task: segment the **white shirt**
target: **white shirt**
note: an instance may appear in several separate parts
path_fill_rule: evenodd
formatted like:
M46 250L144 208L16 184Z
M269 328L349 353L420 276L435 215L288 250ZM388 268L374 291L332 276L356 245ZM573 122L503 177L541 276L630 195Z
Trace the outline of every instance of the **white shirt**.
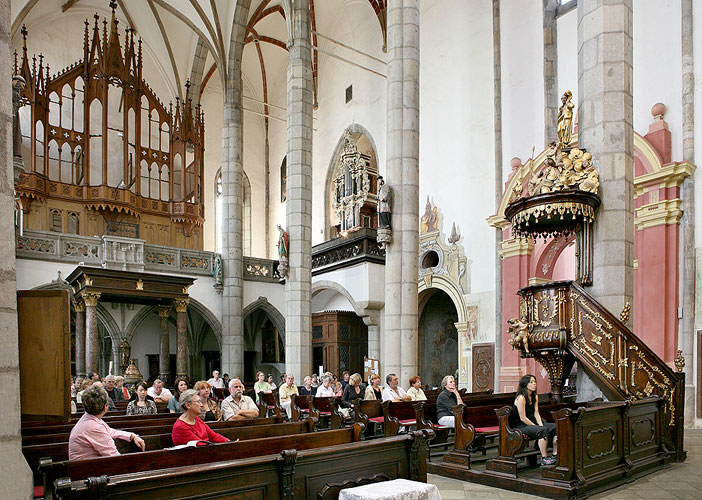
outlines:
M325 388L324 385L320 385L317 389L316 393L316 397L328 397L335 396L334 390L333 390L331 385L327 388Z
M147 395L148 395L154 398L159 397L166 397L171 398L172 394L169 389L165 388L166 387L162 388L161 393L157 395L154 390L153 386L147 389Z
M223 388L225 387L223 379L221 378L216 379L213 377L208 380L207 383L211 386L215 388Z
M385 403L385 401L392 401L396 399L401 398L407 394L402 387L398 385L397 388L397 392L393 391L389 386L385 387L382 392L382 399Z

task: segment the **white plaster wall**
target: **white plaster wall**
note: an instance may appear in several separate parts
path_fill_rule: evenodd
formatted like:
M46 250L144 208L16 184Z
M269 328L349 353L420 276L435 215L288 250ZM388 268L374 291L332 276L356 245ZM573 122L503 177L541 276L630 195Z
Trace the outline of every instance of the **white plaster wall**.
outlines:
M443 232L448 234L454 221L458 226L467 258L472 260L470 289L476 291L493 290L495 281L494 256L494 230L484 222L495 211L494 194L493 73L492 4L490 0L462 1L421 1L420 61L420 217L428 195L443 215Z
M286 310L285 297L285 288L282 284L254 281L244 281L244 286L243 309L260 297L265 297L271 305L272 305L284 316ZM219 318L221 319L221 312Z
M317 275L312 277L312 284L314 289L316 283L323 282L332 282L338 284L348 292L357 306L361 305L365 302L384 302L384 284L385 266L373 263L363 263L354 266Z
M76 264L65 264L53 262L36 260L18 258L16 261L17 285L17 290L29 290L39 286L49 284L52 280L56 280L60 271L60 279L64 279L76 268Z
M105 308L117 325L122 333L123 335L125 333L131 321L142 308L143 306L131 304L106 302L102 301L99 303Z
M665 116L672 138L672 161L681 161L682 153L682 86L681 7L680 0L636 0L633 4L633 106L634 130L642 135L648 133L648 127L652 120L650 109L655 103L662 102L668 107Z
M346 297L337 292L331 293L319 292L312 297L312 313L327 311L354 311L353 307Z
M510 172L509 162L512 157L520 157L524 163L531 156L533 147L537 154L545 147L544 128L543 46L543 26L542 3L537 1L509 0L500 0L501 58L502 69L501 82L502 95L503 167L503 175L506 180Z
M131 341L131 350L133 359L144 377L148 379L148 360L147 355L158 355L160 347L160 319L156 311L148 316L147 316L140 325ZM176 354L176 326L169 322L169 354Z
M577 50L577 8L557 18L557 67L558 95L560 96L567 90L571 90L573 96L572 101L577 107L578 99L578 71L577 67L578 63Z
M694 140L695 160L698 164L702 148L702 115L699 111L699 107L702 102L702 85L698 84L702 81L702 30L698 21L693 31L693 44L694 78L696 83L694 87L694 99L696 110L694 122ZM702 327L702 296L700 292L702 261L702 203L698 200L702 200L702 169L698 168L694 173L695 205L695 225L696 269L697 275L696 286L695 325L696 330ZM693 19L702 21L702 2L692 2ZM701 368L698 362L699 353L697 349L697 342L693 342L693 373L697 373ZM702 419L695 418L695 428L702 427Z
M214 279L210 277L198 277L188 291L190 297L198 301L212 313L221 323L222 311L222 295L216 292L214 286ZM245 289L248 283L249 282L245 282Z

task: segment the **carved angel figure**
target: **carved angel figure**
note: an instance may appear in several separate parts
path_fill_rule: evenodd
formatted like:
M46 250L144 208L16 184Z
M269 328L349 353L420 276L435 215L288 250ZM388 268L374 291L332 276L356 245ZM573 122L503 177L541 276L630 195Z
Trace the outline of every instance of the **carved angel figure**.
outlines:
M508 343L514 347L519 347L520 344L524 346L525 352L529 355L528 336L536 323L534 322L528 322L526 317L522 316L520 319L514 318L508 319L509 333L512 335Z

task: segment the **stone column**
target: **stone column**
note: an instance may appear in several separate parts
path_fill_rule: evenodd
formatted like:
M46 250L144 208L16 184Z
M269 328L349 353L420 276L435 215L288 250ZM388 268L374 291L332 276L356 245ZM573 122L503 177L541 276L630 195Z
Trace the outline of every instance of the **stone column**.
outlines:
M395 373L400 377L400 383L405 387L408 383L408 378L416 373L418 349L418 281L419 167L418 160L419 136L419 9L417 0L389 0L387 8L387 42L388 62L387 85L387 134L386 177L393 194L392 217L393 242L387 246L385 273L385 334L382 341L382 374Z
M86 332L85 365L86 374L90 374L93 372L99 372L99 364L100 346L98 330L98 324L97 307L101 293L90 292L86 292L82 294L85 304L85 328Z
M164 383L164 385L170 384L171 380L170 367L169 326L169 320L168 322L171 306L169 305L160 305L158 308L158 313L160 320L160 331L159 354L159 377Z
M312 191L312 151L313 89L312 58L310 39L310 13L308 0L293 0L290 22L292 26L291 38L288 42L289 58L287 73L287 176L286 227L289 237L289 269L285 287L286 297L286 329L285 336L286 358L285 373L293 373L296 379L300 380L312 371L311 360L311 237Z
M32 474L21 452L20 415L20 395L18 390L9 390L20 386L18 334L16 297L15 238L6 236L0 242L0 282L5 291L0 298L0 387L4 388L2 409L0 411L0 484L6 485L3 489L3 498L28 500L32 498ZM12 105L12 62L10 41L11 27L11 0L0 0L0 162L3 174L0 178L0 229L4 235L14 235L14 197L12 139L13 110Z
M543 61L544 83L545 121L545 146L557 140L556 120L558 111L559 101L557 83L557 69L558 65L557 48L557 24L556 11L559 3L558 0L542 0L543 4L543 53L544 57ZM566 89L561 90L563 93Z
M594 227L594 258L592 295L605 307L617 316L627 301L633 304L633 252L634 230L633 195L633 133L632 62L633 58L632 39L632 0L609 0L606 4L598 0L580 0L577 7L578 25L579 144L592 154L594 165L600 174L600 194L602 201ZM588 384L584 372L578 370L579 399L598 394L593 385Z
M189 299L174 299L174 304L176 312L177 333L176 340L176 344L177 352L176 357L176 376L186 378L188 377L188 359L187 336L187 332L186 315Z
M222 369L232 375L243 375L243 351L244 343L242 318L243 298L243 188L242 180L243 170L243 125L241 60L250 0L237 1L234 15L224 93L222 144L222 248L223 273L222 328ZM180 373L181 367L176 370Z
M85 363L86 359L86 332L85 328L86 314L86 309L84 301L81 299L77 299L74 304L74 308L76 316L75 325L75 353L76 375L80 377L85 377L86 373L86 367Z

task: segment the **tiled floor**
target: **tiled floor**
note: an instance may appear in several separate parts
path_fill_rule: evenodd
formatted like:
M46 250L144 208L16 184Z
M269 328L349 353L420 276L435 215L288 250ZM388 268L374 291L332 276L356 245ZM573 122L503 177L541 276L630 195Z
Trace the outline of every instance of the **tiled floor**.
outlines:
M702 430L687 430L685 434L685 448L688 453L687 461L681 464L674 464L668 469L654 473L639 479L633 483L590 497L594 500L673 500L677 499L688 500L702 500ZM451 479L436 475L429 475L428 482L437 485L444 500L461 500L465 499L488 500L518 500L539 499L543 498L534 496Z

